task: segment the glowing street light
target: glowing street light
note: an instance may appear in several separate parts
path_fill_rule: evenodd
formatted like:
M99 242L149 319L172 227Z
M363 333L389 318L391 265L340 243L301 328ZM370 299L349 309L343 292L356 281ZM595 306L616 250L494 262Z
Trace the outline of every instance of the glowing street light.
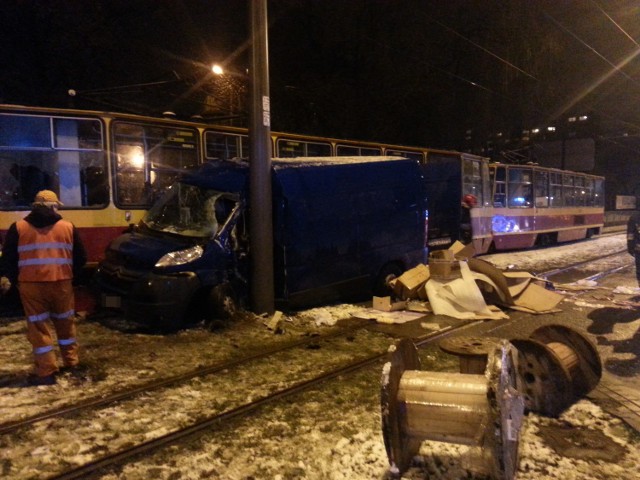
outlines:
M213 64L211 68L212 72L217 75L221 75L224 73L224 69L218 64Z

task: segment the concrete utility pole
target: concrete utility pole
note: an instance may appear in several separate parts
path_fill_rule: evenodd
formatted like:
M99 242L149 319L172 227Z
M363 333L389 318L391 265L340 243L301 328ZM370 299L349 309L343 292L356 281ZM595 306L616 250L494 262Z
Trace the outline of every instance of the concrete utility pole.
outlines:
M250 0L250 18L252 41L251 70L251 117L249 129L250 147L250 253L252 262L251 267L251 298L252 308L255 313L274 313L274 299L272 200L271 169L270 108L268 62L267 0Z

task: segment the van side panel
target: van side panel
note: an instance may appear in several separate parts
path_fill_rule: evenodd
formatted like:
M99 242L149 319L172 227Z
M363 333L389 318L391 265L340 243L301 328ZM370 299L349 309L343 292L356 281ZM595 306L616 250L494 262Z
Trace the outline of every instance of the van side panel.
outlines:
M326 301L330 296L341 297L351 284L371 290L372 280L387 262L397 262L403 267L409 267L425 259L424 216L426 198L420 169L416 161L395 161L277 169L274 179L274 217L276 292L279 297L294 301L294 297L313 290L323 289L324 294L317 297L319 301Z
M424 167L426 182L428 199L430 204L429 213L429 245L430 249L447 248L455 241L459 239L459 234L461 215L460 202L462 198L462 178L461 161L459 156L441 155L428 158L428 166Z

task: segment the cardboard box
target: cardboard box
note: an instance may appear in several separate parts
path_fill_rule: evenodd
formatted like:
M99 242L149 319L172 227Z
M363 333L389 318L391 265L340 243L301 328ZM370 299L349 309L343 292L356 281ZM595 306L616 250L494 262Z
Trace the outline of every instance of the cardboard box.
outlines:
M434 279L443 280L458 278L461 276L459 262L455 256L454 250L450 249L445 250L439 250L429 253L429 266L431 275Z
M460 259L467 259L471 258L475 256L475 249L472 243L466 245L460 242L461 241L457 241L449 247L449 250L453 252L455 258Z
M429 267L423 264L418 264L417 266L403 273L397 280L397 284L401 284L403 288L400 297L406 299L417 298L418 289L426 283L430 277L430 271Z
M398 278L395 278L388 282L389 287L391 291L395 297L400 298L402 297L404 287L403 286L398 280Z
M392 301L390 296L382 297L378 297L374 296L372 304L373 309L387 312L401 310L405 309L407 305L406 301Z
M431 272L434 279L451 279L458 278L462 275L460 273L459 261L457 260L430 259L429 263Z
M448 260L450 261L455 260L455 255L453 250L449 249L445 250L439 250L433 251L429 253L429 260L433 259L444 260Z

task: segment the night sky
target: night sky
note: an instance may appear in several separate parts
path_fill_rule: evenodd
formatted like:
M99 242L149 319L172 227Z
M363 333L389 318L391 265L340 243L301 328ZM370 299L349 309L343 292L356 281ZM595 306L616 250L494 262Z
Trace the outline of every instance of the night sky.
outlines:
M536 126L554 125L570 115L587 113L598 120L599 129L637 134L640 129L640 29L640 4L635 0L518 0L504 1L482 0L329 0L305 1L269 0L268 5L272 126L273 130L457 149L470 129L477 139L503 131L508 136ZM238 73L249 69L248 2L232 0L57 0L3 0L0 17L3 45L0 55L0 102L48 106L63 106L157 114L170 109L182 116L240 114L244 111L242 76L223 86L206 68L213 62L221 62ZM79 94L72 98L66 93L73 87Z

